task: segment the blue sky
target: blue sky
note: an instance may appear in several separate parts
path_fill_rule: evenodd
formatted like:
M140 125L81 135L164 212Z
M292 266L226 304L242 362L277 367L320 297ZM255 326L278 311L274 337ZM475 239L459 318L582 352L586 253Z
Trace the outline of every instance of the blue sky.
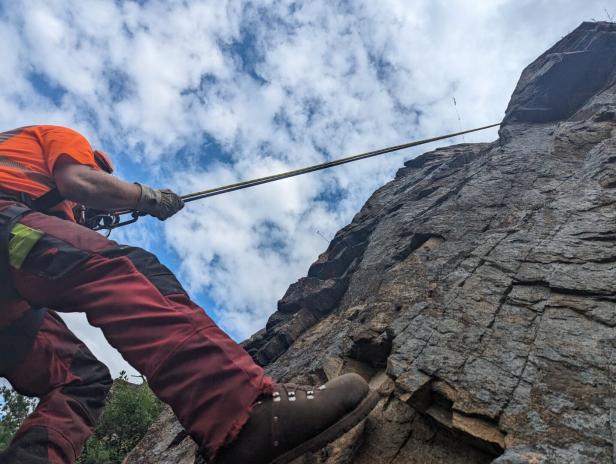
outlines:
M206 1L0 0L1 67L0 80L0 130L36 123L59 124L75 128L114 157L120 177L184 193L282 171L350 154L460 129L453 97L464 128L499 122L523 67L584 20L605 19L609 2L565 0L462 0L304 1L264 0L254 1L212 0ZM195 203L164 224L148 218L115 234L111 238L148 248L177 273L192 295L235 339L240 340L262 327L289 284L301 277L337 231L349 221L372 192L389 179L405 159L421 153L424 149L368 161ZM70 315L67 322L116 373L127 365L80 316ZM466 142L495 140L496 130L464 137Z

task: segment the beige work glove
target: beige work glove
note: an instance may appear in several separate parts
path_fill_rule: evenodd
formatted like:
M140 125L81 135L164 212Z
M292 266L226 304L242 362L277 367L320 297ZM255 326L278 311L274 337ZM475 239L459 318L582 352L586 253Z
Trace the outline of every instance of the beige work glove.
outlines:
M141 194L136 206L135 210L142 213L148 214L164 221L179 211L184 207L184 201L175 193L168 189L158 190L142 184L136 183L141 189Z

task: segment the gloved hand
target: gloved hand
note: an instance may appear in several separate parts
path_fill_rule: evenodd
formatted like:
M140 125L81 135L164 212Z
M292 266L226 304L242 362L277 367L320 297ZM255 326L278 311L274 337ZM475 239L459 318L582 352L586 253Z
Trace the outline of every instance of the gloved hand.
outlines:
M168 189L160 190L154 189L146 185L137 183L141 189L141 195L135 209L139 212L145 213L164 221L179 211L184 207L184 201L175 193Z

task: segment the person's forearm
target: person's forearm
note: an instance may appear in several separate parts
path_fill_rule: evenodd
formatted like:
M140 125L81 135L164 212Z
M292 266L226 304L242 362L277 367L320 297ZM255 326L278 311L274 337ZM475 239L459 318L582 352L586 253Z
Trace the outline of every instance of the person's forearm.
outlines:
M53 171L54 180L62 196L68 199L90 208L104 211L133 210L165 220L172 216L184 207L184 203L181 197L169 189L158 190L144 185L127 183L111 175L88 166L74 162L69 156L62 156L57 161Z
M71 181L63 184L57 184L61 194L68 199L91 208L107 211L127 209L133 209L136 205L139 199L141 193L141 189L139 185L134 184L123 181L111 175L90 169L87 171L81 170L78 174L71 176Z

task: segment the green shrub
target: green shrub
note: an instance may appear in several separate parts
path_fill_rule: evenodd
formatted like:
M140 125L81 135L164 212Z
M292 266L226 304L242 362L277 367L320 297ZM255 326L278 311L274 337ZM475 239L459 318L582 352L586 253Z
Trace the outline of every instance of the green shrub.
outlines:
M129 383L124 371L114 383L107 405L94 434L87 443L78 464L119 464L141 439L151 424L158 416L162 410L162 404L154 395L145 382L139 385Z
M129 383L126 375L123 371L114 383L105 409L99 421L94 434L87 443L77 464L120 464L125 456L142 438L151 424L158 416L162 410L162 403L153 395L146 382L139 385ZM0 387L0 394L3 398L3 403L0 407L0 450L6 448L22 422L32 412L38 400L25 397L6 387Z
M35 399L26 397L18 394L8 387L0 387L0 394L3 402L0 408L0 450L5 449L9 444L13 436L27 416L32 412L38 401Z

